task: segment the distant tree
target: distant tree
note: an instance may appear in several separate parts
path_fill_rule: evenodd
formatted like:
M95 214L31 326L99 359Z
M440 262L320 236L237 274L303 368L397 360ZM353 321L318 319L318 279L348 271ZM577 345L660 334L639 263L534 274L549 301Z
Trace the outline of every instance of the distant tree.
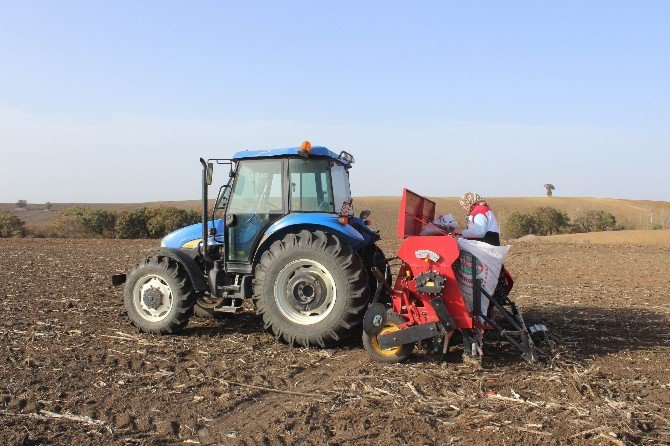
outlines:
M506 235L511 238L517 238L531 234L537 234L539 225L536 217L532 213L514 212L507 218L505 227Z
M117 215L117 213L112 211L101 209L94 209L91 213L90 229L94 234L109 238L114 237L114 231Z
M160 238L177 229L200 222L200 214L195 211L185 210L170 206L161 206L150 208L145 207L130 211L117 212L101 209L96 209L86 206L74 206L58 213L50 226L43 231L44 235L55 237L84 237L99 236L107 238ZM32 235L37 234L31 230Z
M575 232L583 232L606 231L616 230L618 228L616 218L613 214L600 210L587 210L581 212L575 217L572 225Z
M147 231L150 238L160 238L179 228L200 222L200 216L198 212L194 211L189 211L170 206L160 206L149 209L150 216L147 222Z
M539 207L533 210L532 213L537 224L537 235L548 235L557 234L568 228L570 224L570 219L568 215L565 211L561 211L555 208L547 206L548 207Z
M531 234L538 235L550 235L565 232L570 226L570 219L567 213L552 207L547 206L535 208L528 212L522 212L518 211L514 212L507 218L505 226L507 236L511 238L517 238L522 236Z
M4 212L0 212L0 238L20 237L24 237L26 235L25 222L18 217L6 211L2 211Z
M52 209L52 204L50 202L46 202L45 205L45 207L47 211L51 211Z
M555 186L552 184L548 183L544 185L546 192L547 197L552 197L553 195L553 190L555 190Z
M149 210L145 207L139 209L128 211L123 211L118 215L115 226L115 233L116 237L125 239L136 238L148 238L147 222L150 217Z
M54 222L51 229L55 235L75 237L82 236L94 236L113 237L117 214L115 212L102 209L95 209L85 206L74 206L59 213Z
M19 209L26 209L28 204L27 200L21 199L16 202L16 208Z

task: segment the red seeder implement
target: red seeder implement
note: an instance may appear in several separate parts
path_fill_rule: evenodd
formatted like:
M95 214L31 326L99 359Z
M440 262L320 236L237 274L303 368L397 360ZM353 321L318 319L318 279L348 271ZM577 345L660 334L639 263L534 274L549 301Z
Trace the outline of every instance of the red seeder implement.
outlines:
M531 336L547 330L544 325L526 326L520 311L508 296L513 286L513 279L507 270L503 268L495 291L492 296L483 289L478 274L482 266L476 257L460 250L455 237L448 234L437 236L419 236L421 231L435 216L435 202L404 189L399 215L398 236L403 239L397 256L402 263L392 288L379 271L373 270L379 282L372 304L366 313L363 325L363 342L366 349L373 358L386 362L397 362L408 358L417 342L426 341L434 350L446 353L452 335L458 331L462 335L465 355L481 358L484 331L494 330L520 350L524 359L530 362L537 362L537 350ZM464 262L471 275L473 295L472 303L468 305L462 295L455 271ZM489 304L482 305L483 299L487 299Z

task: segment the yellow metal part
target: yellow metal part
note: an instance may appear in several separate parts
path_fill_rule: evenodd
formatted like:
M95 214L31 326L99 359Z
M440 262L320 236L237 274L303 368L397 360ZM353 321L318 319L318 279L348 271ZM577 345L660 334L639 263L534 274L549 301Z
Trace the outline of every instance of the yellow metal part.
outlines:
M196 248L200 243L203 239L201 237L200 239L196 239L188 242L182 245L181 247L184 248Z
M391 356L399 353L403 346L398 346L387 349L382 349L379 345L377 339L378 336L394 332L399 331L399 329L395 324L387 322L382 329L378 335L372 338L372 345L375 350L379 353L386 356Z

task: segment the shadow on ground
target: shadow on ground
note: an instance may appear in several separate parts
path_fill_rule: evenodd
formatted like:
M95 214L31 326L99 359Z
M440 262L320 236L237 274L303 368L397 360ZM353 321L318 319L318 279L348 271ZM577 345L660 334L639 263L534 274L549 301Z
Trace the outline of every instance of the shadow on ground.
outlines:
M614 308L563 306L550 306L548 307L527 307L523 312L525 321L529 325L544 323L549 329L553 340L558 343L557 347L564 351L569 351L572 358L578 361L624 351L647 349L670 346L670 320L665 314L644 308ZM220 337L229 334L258 334L264 332L262 318L250 312L245 312L202 326L190 326L181 333L182 336L203 336ZM488 340L485 345L485 363L495 363L495 367L522 362L520 352L503 340ZM460 362L461 345L457 335L453 341L451 351L443 358L447 362ZM338 348L349 350L361 348L360 333L356 333ZM436 361L435 357L419 354L413 356L412 361Z
M645 308L624 307L610 308L597 307L554 306L541 308L532 307L524 311L524 317L527 323L544 322L558 337L562 342L570 344L576 353L581 356L604 355L629 350L636 350L668 346L670 338L670 319L666 314Z
M547 306L545 307L527 307L523 309L524 320L528 326L543 322L548 328L548 337L552 342L554 351L567 352L573 361L583 361L589 359L627 351L635 351L670 346L670 318L665 314L645 308L617 308L562 306ZM484 364L497 367L516 364L522 361L520 352L507 342L491 335L492 340L485 341L485 355ZM447 362L458 361L458 357L451 352L446 358ZM462 352L459 339L455 337L456 344L454 349L458 354ZM538 346L547 350L548 345L541 340Z

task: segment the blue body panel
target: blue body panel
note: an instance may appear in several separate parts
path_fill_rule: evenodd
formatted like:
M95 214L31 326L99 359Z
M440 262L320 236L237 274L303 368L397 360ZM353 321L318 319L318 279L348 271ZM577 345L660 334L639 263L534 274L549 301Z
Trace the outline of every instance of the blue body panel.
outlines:
M235 153L232 159L236 161L247 159L259 158L276 157L299 156L300 147L294 147L292 148L287 148L268 150L259 150L243 151ZM324 147L319 146L311 147L310 155L328 157L337 160L347 167L351 164L344 159L340 159L338 154L335 153Z
M291 228L295 228L300 231L303 228L312 228L319 227L326 228L339 236L341 240L353 247L356 250L360 250L366 243L365 237L350 225L343 225L339 223L337 214L327 213L292 213L285 216L273 223L267 230L263 236L259 245L260 246L274 233Z
M202 226L201 222L196 224L181 228L169 234L162 239L162 246L170 248L181 248L185 243L202 238ZM224 224L222 219L214 220L214 226L216 229L217 234L224 234ZM209 226L211 229L212 223L210 220Z
M271 224L262 236L259 246L278 231L289 230L296 232L305 228L324 228L339 236L341 240L348 244L358 251L363 247L380 239L378 234L365 226L363 220L354 217L353 221L363 230L359 231L350 225L343 225L339 223L337 214L327 213L295 213L288 214ZM168 248L179 248L188 242L202 238L202 227L199 223L176 230L164 237L161 245ZM224 223L222 219L213 220L217 235L224 235ZM209 243L218 243L211 238ZM212 228L212 222L209 222L209 227Z

